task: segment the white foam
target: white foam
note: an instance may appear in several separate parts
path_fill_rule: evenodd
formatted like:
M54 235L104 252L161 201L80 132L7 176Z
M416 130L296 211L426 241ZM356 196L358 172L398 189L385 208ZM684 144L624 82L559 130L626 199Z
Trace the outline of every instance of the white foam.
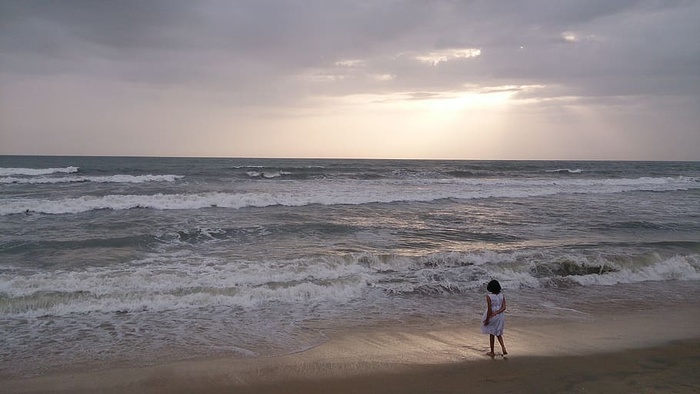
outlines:
M33 176L53 174L56 173L73 173L78 172L79 168L72 166L62 168L0 168L0 176L21 175Z
M268 179L272 179L281 177L285 175L289 175L293 174L291 172L283 171L249 171L245 173L252 178L260 178L260 177Z
M584 286L675 280L700 280L700 255L678 256L666 259L651 259L635 258L626 263L596 259L591 261L585 257L567 259L582 267L603 265L613 269L587 275L543 275L533 268L541 258L556 265L557 258L534 253L443 253L421 257L358 255L279 261L233 261L211 258L194 258L188 251L136 261L129 266L92 268L79 271L21 272L6 266L0 275L0 314L14 316L64 315L74 313L111 312L148 310L159 311L220 306L251 308L272 303L279 304L317 303L324 304L344 303L360 299L370 302L383 294L430 294L457 293L479 289L490 279L497 278L505 289L536 288L547 286L555 281L563 281ZM377 295L372 289L382 290Z
M531 288L535 289L548 286L555 282L568 281L582 286L603 285L612 285L622 283L635 283L648 281L689 280L700 280L700 255L677 256L666 259L638 256L623 264L598 257L593 260L589 257L582 255L560 256L546 256L537 252L531 253L522 251L513 253L441 253L412 260L377 264L376 268L380 271L387 269L393 271L389 282L371 280L371 283L392 293L411 293L434 289L439 292L459 292L480 288L490 279L498 279L503 287L507 289ZM569 262L584 269L593 269L599 273L585 275L571 274L557 274L562 257L566 257L565 261ZM536 270L543 261L550 261L554 268L550 275L541 275L548 270Z
M553 173L566 173L577 174L582 173L583 170L579 169L569 169L561 168L563 169L547 170L544 172Z
M277 288L262 287L242 289L235 293L224 293L213 291L196 291L185 294L154 292L128 293L113 294L109 296L96 296L90 293L78 294L53 295L49 297L34 297L14 300L0 304L0 311L4 316L25 317L32 317L49 315L62 316L70 314L130 312L147 310L153 312L219 306L232 306L251 308L264 303L277 302L293 303L304 302L340 302L361 296L363 286L349 283L323 284L304 282L285 287Z
M90 182L99 183L135 183L158 182L173 182L184 177L179 175L142 175L138 176L126 175L114 175L110 176L77 176L55 177L38 177L28 178L6 177L0 178L0 184L47 184L70 183Z
M624 268L615 272L608 272L601 275L594 274L579 276L569 276L571 280L581 285L587 286L594 285L613 285L623 283L635 283L649 281L684 280L700 280L700 256L696 255L689 256L676 256L647 266L635 268Z
M245 165L241 166L234 166L231 168L236 169L258 169L271 168L275 168L277 167L273 167L261 165ZM323 169L327 167L320 165L306 165L304 166L285 166L286 168L307 169Z
M602 180L580 179L553 180L549 179L527 179L481 180L472 179L432 180L428 179L383 181L324 181L294 182L270 188L268 192L180 194L86 196L75 198L47 200L43 199L10 199L0 200L0 215L23 213L27 211L50 214L67 214L103 209L119 210L137 208L147 208L164 210L177 209L197 209L215 207L239 209L247 207L323 205L356 205L360 204L404 202L408 201L423 202L445 199L512 198L522 198L572 193L591 194L619 193L633 191L664 191L700 188L700 184L694 178L671 178L606 179ZM175 179L174 174L161 179Z
M38 272L26 275L0 274L0 292L6 300L0 303L0 313L15 315L33 315L102 312L131 311L144 309L153 310L164 310L221 305L249 307L268 302L341 301L359 297L366 286L368 275L367 268L354 264L347 264L339 259L319 260L312 263L305 260L296 260L283 262L229 262L211 259L200 264L172 263L173 256L161 257L140 261L137 265L124 268L94 268L78 271Z

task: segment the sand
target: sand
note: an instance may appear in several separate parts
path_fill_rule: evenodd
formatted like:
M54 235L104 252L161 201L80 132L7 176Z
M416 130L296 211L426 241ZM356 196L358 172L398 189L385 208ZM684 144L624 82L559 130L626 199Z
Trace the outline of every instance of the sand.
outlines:
M531 321L524 319L508 319L505 336L509 356L487 357L487 337L478 333L478 327L387 326L332 333L327 343L304 352L276 357L249 359L216 359L189 361L135 368L113 368L98 370L65 370L30 378L3 378L0 382L0 392L7 393L389 393L611 393L700 393L700 308L695 303L643 311L610 311L603 315L585 317L575 321L565 320Z

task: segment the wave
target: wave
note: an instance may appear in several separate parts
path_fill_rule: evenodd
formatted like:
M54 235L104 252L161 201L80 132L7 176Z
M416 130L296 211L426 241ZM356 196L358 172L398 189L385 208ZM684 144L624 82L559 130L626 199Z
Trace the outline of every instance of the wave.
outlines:
M173 182L184 177L179 175L142 175L138 176L126 175L113 175L111 176L80 176L54 177L42 177L26 178L8 177L0 178L0 184L47 184L70 183L81 183L85 182L102 183L134 183L157 182Z
M234 239L239 241L251 236L266 236L272 233L307 233L311 232L327 234L348 234L354 229L350 226L305 223L288 225L282 224L270 226L230 227L226 228L218 227L200 227L176 229L165 232L160 232L127 236L103 237L96 236L82 239L60 240L37 239L33 240L14 240L6 242L0 242L0 255L18 255L26 253L34 254L40 251L71 251L95 248L128 248L151 252L162 252L167 246L199 245Z
M230 167L233 169L278 169L278 166L256 165L243 165L241 166L236 166ZM301 165L299 166L290 166L292 167L285 166L285 168L298 169L323 169L327 166L317 165Z
M75 173L79 171L79 167L69 166L70 167L58 168L45 168L41 169L31 168L0 168L0 176L22 175L29 176L47 175L57 173Z
M633 256L604 258L580 255L564 257L532 252L504 253L491 252L475 253L446 252L419 257L366 254L330 256L282 261L236 261L200 257L194 260L191 254L162 255L134 262L129 266L89 268L78 271L29 271L4 267L0 272L0 314L14 316L64 315L78 313L123 313L143 311L160 311L220 306L255 308L270 304L340 303L396 296L436 296L481 291L484 283L496 277L505 289L603 285L674 280L700 280L700 254L678 255L666 258L652 253Z
M234 263L216 260L209 260L201 264L173 263L160 258L141 260L134 266L123 268L92 268L81 271L38 272L21 275L10 271L0 274L0 314L61 315L76 313L105 312L157 311L219 305L230 305L249 308L268 302L340 301L359 297L366 286L362 272L364 268L360 266L333 262L316 261L312 267L306 267L307 261L274 262L267 264Z
M0 200L0 215L6 215L33 212L47 214L72 214L102 209L119 210L142 208L165 210L187 210L217 207L237 209L249 207L325 205L355 205L376 203L427 202L448 199L511 198L523 198L575 193L588 194L618 193L636 191L670 191L700 188L700 184L689 178L640 178L636 179L612 179L596 180L576 179L556 181L546 180L524 180L520 179L494 180L467 179L453 180L376 181L316 182L312 184L289 184L281 191L234 193L215 192L196 194L173 194L88 196L60 199L10 199ZM173 179L177 176L164 176L163 180ZM132 177L123 179L145 179ZM108 177L112 181L119 179Z
M247 171L246 173L249 177L254 178L263 178L268 179L279 178L286 175L291 175L292 173L293 172L283 171Z
M556 169L554 170L545 170L545 172L552 173L572 174L579 174L583 172L583 170L579 169Z
M623 257L617 256L604 257L579 255L562 258L558 256L546 256L523 252L508 254L486 252L474 254L435 255L412 262L415 272L402 278L397 273L406 269L388 268L388 272L394 273L389 277L372 284L390 294L403 295L426 295L459 294L482 289L483 285L491 279L497 279L505 289L509 289L584 286L604 286L651 281L686 280L700 280L700 255L696 254L674 256L666 258L654 253Z
M295 180L303 181L306 180L317 180L331 178L347 178L352 179L353 177L346 174L341 174L331 171L323 171L324 167L315 166L295 167L269 167L261 166L257 167L251 166L247 166L245 172L238 172L233 175L240 179L253 179L270 180L274 179Z
M700 256L695 255L693 256L675 256L665 260L661 260L651 265L637 268L625 268L618 270L607 271L602 274L591 273L583 275L573 275L568 278L572 281L583 286L598 285L614 285L624 283L633 283L649 281L684 280L700 280Z

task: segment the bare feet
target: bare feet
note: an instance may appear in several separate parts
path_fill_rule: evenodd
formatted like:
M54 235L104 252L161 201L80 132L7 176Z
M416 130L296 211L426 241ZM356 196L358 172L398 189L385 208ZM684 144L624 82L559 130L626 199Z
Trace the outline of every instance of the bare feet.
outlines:
M495 358L495 353L493 352L490 352L486 353L486 355L493 358L494 356Z

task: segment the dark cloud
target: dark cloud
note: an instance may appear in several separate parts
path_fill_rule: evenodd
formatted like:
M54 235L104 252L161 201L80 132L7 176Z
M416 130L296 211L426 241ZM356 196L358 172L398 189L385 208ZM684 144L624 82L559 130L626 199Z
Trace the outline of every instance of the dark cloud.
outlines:
M4 72L48 74L65 73L126 80L149 84L180 84L216 89L236 89L242 97L271 96L275 91L266 94L261 91L276 86L293 84L295 76L309 68L327 67L344 57L375 55L382 43L399 37L422 19L424 6L403 2L380 3L369 1L328 2L257 1L66 1L58 2L22 0L2 2L2 19L0 23L0 51L4 54L0 63Z
M33 50L50 48L61 49L68 49L82 41L127 50L138 48L159 48L163 46L178 46L182 37L169 35L169 31L175 32L191 22L198 23L194 9L188 5L196 2L178 1L139 1L129 0L116 2L103 0L44 1L40 0L3 0L1 7L0 25L4 34L3 44L9 44L16 49ZM46 34L53 32L58 34Z
M692 0L528 0L335 0L238 0L62 0L0 0L0 85L1 102L11 103L11 88L22 94L22 80L32 80L37 91L41 80L56 80L56 85L79 87L81 97L90 96L93 84L98 96L108 89L125 102L175 93L204 107L213 104L225 108L302 106L307 98L360 94L381 95L413 101L447 97L464 90L487 94L509 92L524 100L542 100L542 108L550 109L563 99L585 105L630 106L629 96L648 106L660 106L665 97L676 97L685 109L698 103L700 87L700 2ZM695 118L688 116L683 122L683 129L690 128Z
M69 72L149 83L188 84L217 87L263 90L281 84L292 86L300 74L317 72L328 76L338 72L334 64L341 59L366 59L363 69L308 89L333 94L368 91L451 89L460 84L561 84L585 94L597 88L599 95L649 93L651 89L695 91L697 82L686 79L697 78L700 65L698 2L633 0L619 1L426 1L213 1L66 1L4 0L0 16L0 47L5 71L44 73ZM481 48L481 56L471 59L457 59L432 66L417 62L405 53L462 47ZM378 75L392 75L392 82L371 77Z

